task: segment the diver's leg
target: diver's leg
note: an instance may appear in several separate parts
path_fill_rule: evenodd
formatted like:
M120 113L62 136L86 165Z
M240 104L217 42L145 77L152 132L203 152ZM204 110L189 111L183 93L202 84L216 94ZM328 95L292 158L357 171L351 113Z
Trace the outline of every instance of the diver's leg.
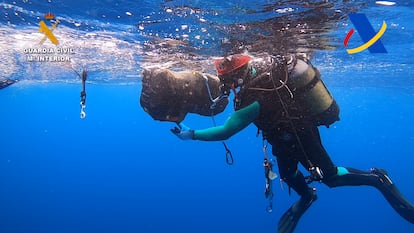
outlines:
M324 177L322 181L330 187L347 186L355 186L366 185L375 187L379 190L394 209L404 218L409 222L414 223L414 206L407 200L403 196L384 170L380 169L372 169L370 173L352 168L336 167L331 160L323 146L320 139L318 128L310 128L307 130L303 130L299 131L299 135L301 135L302 142L309 158L312 162L314 166L320 167L324 174Z
M277 158L280 176L294 191L300 195L300 199L291 206L284 214L281 218L278 225L278 233L292 233L297 225L301 217L317 198L315 190L310 188L306 182L304 175L297 168L299 161L303 164L304 157L303 152L297 137L289 126L281 126L271 135L267 135L269 141L272 145L272 152Z
M311 168L309 162L305 160L307 159L310 161L314 167L319 167L322 171L324 176L331 176L336 174L336 167L325 149L322 144L318 128L316 127L307 127L297 131L300 138L302 144L306 153L306 158L301 161L302 165L309 170Z
M296 137L290 126L282 126L276 130L274 134L270 135L271 136L267 135L269 141L272 145L272 154L276 156L280 175L283 180L301 196L309 197L309 188L303 175L298 169L298 164L300 161L303 165L304 158L307 157L303 155L303 150L299 141L298 143L298 138L302 137L302 134L298 134L298 137Z
M289 208L284 214L281 218L278 225L278 233L292 233L296 227L301 217L311 205L317 198L316 194L314 189L309 188L302 173L297 169L297 161L289 160L278 159L279 172L282 179L293 189L300 195L300 199Z
M309 191L309 188L305 180L305 178L301 171L300 172L297 168L298 161L291 159L285 159L277 158L277 161L280 175L282 180L286 182L290 188L292 188L298 195L307 197L309 194L308 189Z
M414 224L414 207L400 192L394 183L389 177L385 170L373 168L370 172L361 171L353 168L337 167L337 174L333 176L324 178L323 182L330 187L347 186L358 186L363 185L372 186L378 189L382 193L385 198L398 214L408 221Z

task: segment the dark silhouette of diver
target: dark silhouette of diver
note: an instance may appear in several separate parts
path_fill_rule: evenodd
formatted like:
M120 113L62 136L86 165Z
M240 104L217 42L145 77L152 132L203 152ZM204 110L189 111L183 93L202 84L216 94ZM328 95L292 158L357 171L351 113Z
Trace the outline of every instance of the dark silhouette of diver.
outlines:
M339 107L321 80L319 71L307 60L298 56L273 56L253 57L239 54L216 60L215 65L219 78L222 84L221 91L223 96L228 96L232 90L235 95L234 103L235 111L223 125L199 130L192 130L182 124L172 130L179 138L206 141L218 141L225 140L253 123L261 130L263 136L272 146L272 153L276 157L281 178L300 195L300 199L289 208L280 219L278 226L278 233L288 233L293 232L300 218L317 198L315 190L307 185L313 181L320 181L330 187L367 185L377 188L398 214L409 222L414 223L414 206L403 197L385 170L374 168L368 172L346 167L336 166L331 160L321 142L319 131L317 127L323 125L328 126L339 119ZM298 168L298 162L311 174L306 178Z
M4 80L0 80L0 89L6 88L7 87L17 82L17 80L6 79Z

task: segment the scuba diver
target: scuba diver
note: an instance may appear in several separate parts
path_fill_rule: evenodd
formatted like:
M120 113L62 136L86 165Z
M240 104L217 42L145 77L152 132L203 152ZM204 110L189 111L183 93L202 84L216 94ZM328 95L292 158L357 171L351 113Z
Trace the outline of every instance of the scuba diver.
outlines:
M221 95L227 97L234 91L234 104L235 112L227 119L223 125L197 130L191 129L181 124L171 130L175 135L184 140L219 141L225 140L247 127L250 123L254 123L262 133L264 139L272 145L272 153L276 158L281 179L301 197L291 206L280 219L278 226L278 233L292 233L301 217L317 198L316 190L308 185L313 181L319 181L330 187L367 185L379 190L395 211L410 223L414 223L414 206L406 199L402 195L385 170L373 168L369 171L363 171L352 168L336 166L331 159L321 142L318 126L329 126L339 119L339 107L323 83L319 71L305 58L296 55L252 57L244 54L236 54L215 61L215 67L221 83ZM298 168L299 163L309 171L309 176L305 176Z

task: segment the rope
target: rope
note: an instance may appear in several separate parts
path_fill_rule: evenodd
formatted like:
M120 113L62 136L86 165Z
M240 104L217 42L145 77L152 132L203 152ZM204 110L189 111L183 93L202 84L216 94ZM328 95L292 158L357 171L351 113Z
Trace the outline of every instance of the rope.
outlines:
M214 113L213 111L216 107L218 102L224 98L226 98L229 96L225 95L219 95L218 97L214 98L212 96L211 91L209 85L208 79L205 74L200 74L203 76L201 77L205 79L205 82L210 101L212 103L210 107L211 111L211 116L213 123L214 127L218 126L217 125L214 117ZM225 151L225 156L226 164L231 165L235 164L234 163L234 159L231 150L230 150L225 142L226 141L221 141L224 147Z
M81 80L82 84L82 89L80 93L80 118L82 119L86 118L86 114L85 110L86 106L86 86L87 74L87 70L85 69L82 70L82 74L78 73L73 67L72 69L78 76Z
M276 84L273 78L273 73L270 73L270 75L274 89L276 89L275 91L279 99L283 109L285 111L288 121L301 150L308 164L310 169L315 168L309 158L305 150L302 142L299 136L291 117L286 104L283 100L276 86ZM286 61L287 60L283 59L284 63L285 80L287 80L288 75L289 77ZM291 96L292 99L293 97L293 93L288 89ZM272 60L272 68L274 64L275 64Z

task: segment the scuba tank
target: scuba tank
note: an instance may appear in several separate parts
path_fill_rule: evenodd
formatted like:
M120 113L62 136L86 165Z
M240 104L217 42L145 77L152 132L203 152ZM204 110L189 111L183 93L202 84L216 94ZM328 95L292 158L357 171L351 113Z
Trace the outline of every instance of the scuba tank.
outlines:
M321 79L319 71L308 62L306 62L300 59L296 59L296 62L293 63L293 69L290 70L287 85L292 90L295 106L303 118L308 119L317 126L324 125L327 127L339 119L339 107Z
M268 56L254 58L251 63L253 72L252 77L240 91L235 101L235 106L236 110L243 108L254 101L258 100L262 106L263 113L255 120L255 125L262 129L272 129L277 128L289 121L293 121L297 124L302 124L319 126L324 125L328 127L334 122L339 120L339 107L321 79L319 71L304 59L294 56Z

